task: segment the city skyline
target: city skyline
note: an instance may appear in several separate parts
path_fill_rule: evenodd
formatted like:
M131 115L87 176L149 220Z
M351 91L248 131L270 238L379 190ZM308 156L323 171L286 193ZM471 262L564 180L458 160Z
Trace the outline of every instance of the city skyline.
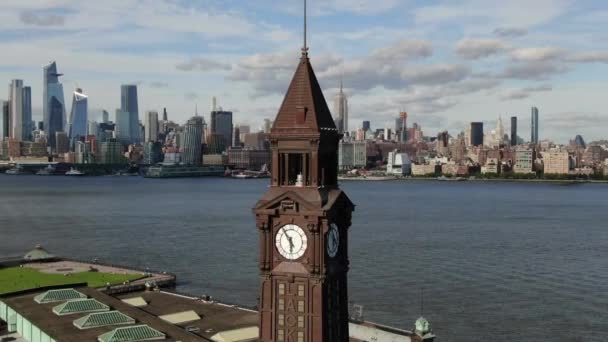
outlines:
M590 141L603 138L600 128L608 119L601 105L603 79L596 75L605 74L608 52L597 48L594 42L608 39L602 18L607 12L597 0L582 5L560 0L543 0L534 4L534 11L516 1L496 6L473 0L463 0L457 4L438 1L425 5L391 0L347 2L336 0L315 4L311 20L312 61L317 65L320 82L329 99L337 93L341 75L349 98L351 124L370 119L373 127L391 127L395 115L403 110L430 132L465 130L470 121L483 121L490 127L498 115L520 117L519 132L530 131L528 116L531 106L537 106L541 111L540 137L566 142L578 133ZM289 83L289 71L297 64L297 54L289 53L301 44L300 2L290 0L273 7L268 0L245 4L231 1L199 5L151 0L139 6L133 2L118 2L111 6L51 0L42 3L29 1L6 1L2 3L5 54L0 64L0 80L22 79L31 86L34 119L40 120L42 91L39 68L56 59L66 76L61 80L68 93L80 86L88 91L91 117L96 121L102 108L110 112L119 107L120 84L139 84L141 113L167 107L175 122L186 122L197 102L206 114L212 96L218 96L242 123L254 126L276 113L281 87ZM119 14L127 11L136 15L131 23L124 21ZM275 71L271 78L267 71L271 66ZM195 46L189 43L194 39L202 43Z

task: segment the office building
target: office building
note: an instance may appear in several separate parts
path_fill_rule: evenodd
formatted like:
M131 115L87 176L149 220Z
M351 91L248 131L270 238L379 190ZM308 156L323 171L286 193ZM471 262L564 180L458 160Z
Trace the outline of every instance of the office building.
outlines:
M538 144L539 140L539 111L537 107L532 107L531 112L531 143L536 144Z
M234 147L241 147L241 142L240 138L241 132L239 125L234 128L233 135L233 140L231 146Z
M145 132L145 142L154 142L158 141L158 129L159 125L158 116L158 112L154 111L149 111L146 113L144 126Z
M102 110L102 123L108 123L109 121L109 115L108 111L104 110Z
M120 164L125 162L125 158L123 154L124 150L122 143L116 139L111 138L105 142L101 143L100 152L100 164Z
M202 165L202 145L203 123L202 117L198 116L194 116L187 122L185 126L182 159L184 164L193 165Z
M546 152L542 152L544 171L545 174L568 174L570 169L570 160L569 155L567 151L548 151Z
M271 156L270 151L266 150L253 150L238 148L232 148L228 150L228 164L237 169L252 170L261 170L265 166L269 166L271 162Z
M66 127L66 115L64 97L63 86L59 81L59 77L63 75L57 72L57 67L55 62L51 62L50 64L44 67L43 100L43 114L44 128L49 138L47 142L52 149L56 144L55 142L56 132L65 131Z
M363 131L367 131L371 130L371 125L370 121L363 121L362 123L362 127Z
M136 144L141 142L141 134L139 124L138 96L137 86L135 85L121 85L121 111L127 113L129 117L129 133L130 143Z
M55 142L55 146L53 146L54 151L58 154L61 154L69 152L70 143L69 142L68 134L64 132L60 131L57 131L53 140Z
M484 137L483 126L483 122L471 122L470 127L470 142L471 146L481 146L483 145Z
M132 132L131 127L131 113L127 112L117 108L115 116L115 126L114 137L122 144L126 146L132 143L131 132Z
M515 146L518 145L517 138L517 118L516 116L512 116L511 119L511 125L510 144L511 146Z
M32 133L33 129L31 123L32 122L31 91L31 87L24 87L22 80L12 80L9 89L9 116L8 114L9 129L8 136L19 141L30 141L32 137Z
M349 171L355 169L365 168L367 165L367 143L365 140L355 141L347 141L341 140L339 144L338 159L338 164L339 170L345 171Z
M68 127L68 133L70 140L74 141L82 137L82 138L86 137L87 133L88 111L88 95L87 97L79 87L73 93L72 109L71 109Z
M230 146L233 140L233 113L227 111L217 110L211 112L211 135L219 135L223 137L224 146ZM226 151L224 150L219 153Z
M269 134L273 123L270 119L264 119L264 125L263 132L267 134Z
M397 136L398 141L405 142L406 142L408 138L407 135L407 118L408 114L405 112L401 112L398 118L396 118L395 127L395 132Z
M518 148L516 151L515 161L513 169L514 173L534 173L534 165L535 153L533 149L525 148Z
M10 102L8 101L3 101L2 104L2 116L0 122L0 141L2 141L10 137Z
M343 84L341 81L339 93L336 96L334 100L334 114L335 118L334 120L339 133L343 133L348 132L348 100L346 96L343 91Z
M162 144L157 141L155 142L149 141L144 144L144 149L143 164L148 165L153 165L163 161L162 148Z

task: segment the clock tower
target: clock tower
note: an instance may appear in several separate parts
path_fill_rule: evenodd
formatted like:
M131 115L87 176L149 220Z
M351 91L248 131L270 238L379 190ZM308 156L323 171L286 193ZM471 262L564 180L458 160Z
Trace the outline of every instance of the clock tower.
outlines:
M354 205L339 187L337 182L339 133L336 127L310 62L305 44L297 68L275 120L270 135L272 158L271 184L254 209L259 236L260 292L259 296L260 330L259 342L344 342L349 340L348 324L349 320L347 287L348 257L348 230Z

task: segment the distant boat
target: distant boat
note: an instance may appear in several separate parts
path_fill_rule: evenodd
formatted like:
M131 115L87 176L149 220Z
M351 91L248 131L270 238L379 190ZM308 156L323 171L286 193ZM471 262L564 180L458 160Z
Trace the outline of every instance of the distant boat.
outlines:
M247 174L243 173L240 173L236 174L232 174L232 178L243 179L247 179L254 178L254 176L252 175Z
M53 166L49 164L46 168L42 169L40 169L37 173L36 171L36 175L45 176L54 175L56 171L56 168Z
M5 173L9 175L23 175L30 174L30 173L24 170L23 166L18 164L15 167L8 170Z
M70 170L64 174L67 176L83 176L86 174L74 168L70 168Z

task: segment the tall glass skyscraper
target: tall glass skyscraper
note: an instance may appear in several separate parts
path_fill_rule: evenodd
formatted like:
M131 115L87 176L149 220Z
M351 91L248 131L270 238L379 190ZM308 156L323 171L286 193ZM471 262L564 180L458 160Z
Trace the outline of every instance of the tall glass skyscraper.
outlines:
M48 138L47 141L48 146L55 148L56 144L55 140L56 136L56 132L61 132L66 130L66 115L64 97L63 86L59 81L59 77L63 75L57 72L56 62L52 62L43 68L43 113L44 129Z
M69 131L68 129L69 139L72 141L80 137L82 138L86 137L87 133L88 109L88 97L83 93L82 89L78 88L73 94L72 109L70 114L69 125Z
M187 122L185 127L182 158L183 163L190 165L198 165L202 164L202 147L203 125L203 121L202 117L194 116Z
M23 111L22 115L22 130L21 141L32 141L32 133L34 129L32 122L32 109L31 90L30 86L23 87L22 100Z
M121 111L129 113L130 139L130 143L140 143L141 141L139 125L138 102L138 94L136 85L121 85Z
M117 141L124 145L128 145L132 143L131 136L131 126L130 113L117 108L116 112L115 123L115 137Z
M470 142L472 146L481 146L483 145L484 137L483 126L483 122L471 122L470 127L471 134L470 137L471 141Z
M538 144L539 140L539 111L537 107L532 107L531 112L531 142L534 144Z
M216 134L222 136L224 143L229 147L233 140L232 136L233 134L233 113L226 111L219 110L217 111L211 111L211 133Z
M511 131L510 140L511 146L515 146L518 144L517 141L517 118L516 116L512 116L511 119L511 125L510 127Z
M5 100L2 104L2 117L0 117L0 141L1 141L10 136L10 102Z

